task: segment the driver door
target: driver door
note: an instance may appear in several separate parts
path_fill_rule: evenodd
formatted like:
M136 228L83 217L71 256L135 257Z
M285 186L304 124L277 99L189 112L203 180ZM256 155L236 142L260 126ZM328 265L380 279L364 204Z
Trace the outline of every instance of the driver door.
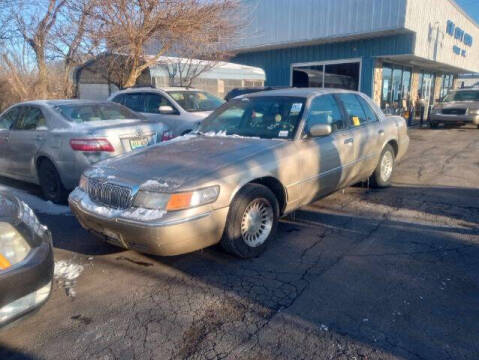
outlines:
M176 135L176 130L179 125L179 121L180 115L179 111L174 107L167 98L159 94L149 93L144 95L144 108L142 114L148 118L153 120L160 121L167 125L169 129L173 131ZM172 111L168 113L162 112L160 111L160 107L165 107L167 106L171 107Z
M312 100L307 116L302 140L299 145L299 153L302 164L301 168L302 176L301 185L302 193L302 204L306 204L316 199L324 196L344 186L349 181L351 164L354 159L354 151L352 137L336 99L333 95L320 95ZM326 124L331 126L333 132L327 136L315 137L309 136L309 129L316 124Z

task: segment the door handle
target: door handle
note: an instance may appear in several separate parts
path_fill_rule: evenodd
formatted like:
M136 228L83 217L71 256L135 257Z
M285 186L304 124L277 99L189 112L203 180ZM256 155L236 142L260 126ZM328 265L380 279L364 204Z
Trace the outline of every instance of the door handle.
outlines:
M385 134L384 129L383 131L382 129L378 131L378 134L382 136Z
M344 144L352 144L354 140L352 139L354 138L349 138L344 140Z

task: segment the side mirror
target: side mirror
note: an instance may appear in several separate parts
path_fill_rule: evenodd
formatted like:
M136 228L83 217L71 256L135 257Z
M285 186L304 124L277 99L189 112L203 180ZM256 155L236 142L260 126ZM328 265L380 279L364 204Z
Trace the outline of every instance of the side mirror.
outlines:
M163 106L159 106L159 113L162 114L174 114L175 112L174 108L172 106L166 105L161 105Z
M317 137L330 135L332 133L332 129L331 125L325 124L314 124L309 130L309 136L312 137Z

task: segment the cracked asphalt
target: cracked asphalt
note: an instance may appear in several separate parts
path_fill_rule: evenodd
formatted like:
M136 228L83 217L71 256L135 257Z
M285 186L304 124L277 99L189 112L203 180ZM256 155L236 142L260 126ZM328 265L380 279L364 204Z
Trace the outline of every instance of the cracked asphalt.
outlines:
M277 239L261 257L250 260L241 260L225 254L217 246L187 255L168 258L147 256L131 251L123 251L100 242L83 230L72 216L39 215L53 232L56 259L83 265L84 270L76 282L74 298L57 282L49 302L33 315L0 332L0 359L435 359L479 359L479 130L471 127L456 129L410 129L411 142L409 152L394 173L394 186L384 190L373 190L359 186L348 188L298 211L281 222Z

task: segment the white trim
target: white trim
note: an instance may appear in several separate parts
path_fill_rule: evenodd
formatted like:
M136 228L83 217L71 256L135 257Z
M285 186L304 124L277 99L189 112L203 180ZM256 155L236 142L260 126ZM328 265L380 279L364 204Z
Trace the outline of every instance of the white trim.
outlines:
M358 58L351 58L334 60L324 61L309 62L297 63L290 63L290 86L293 86L293 67L310 66L314 66L323 65L323 89L324 87L324 66L333 64L354 63L359 63L359 70L358 89L355 90L361 91L362 69L362 57Z

